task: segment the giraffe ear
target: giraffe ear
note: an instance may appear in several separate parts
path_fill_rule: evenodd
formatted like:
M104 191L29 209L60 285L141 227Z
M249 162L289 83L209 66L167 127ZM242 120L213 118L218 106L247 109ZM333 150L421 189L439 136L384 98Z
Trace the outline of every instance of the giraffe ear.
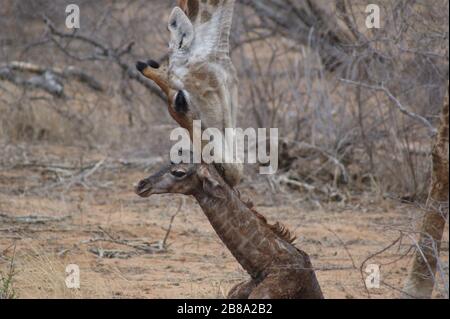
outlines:
M175 51L184 49L185 50L189 49L193 41L194 37L194 29L193 25L183 10L179 7L175 7L172 12L169 19L169 25L168 27L171 34L171 40L170 45L171 49Z
M219 182L213 178L211 174L205 166L203 166L198 169L197 174L203 184L203 188L206 193L214 197L218 198L225 199L226 197L223 191L223 189Z

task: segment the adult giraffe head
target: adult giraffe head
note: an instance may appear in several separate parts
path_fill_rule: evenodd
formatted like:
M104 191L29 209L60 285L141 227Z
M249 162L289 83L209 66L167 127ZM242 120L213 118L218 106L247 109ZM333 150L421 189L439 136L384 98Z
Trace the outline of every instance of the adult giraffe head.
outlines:
M179 0L178 6L174 8L169 18L168 28L170 32L169 53L169 60L161 65L152 60L146 63L138 62L137 67L142 74L156 83L168 97L169 111L176 121L190 132L192 138L192 120L202 120L202 129L211 128L216 128L224 133L226 128L235 128L238 103L238 84L236 72L230 57L229 39L235 0ZM240 180L242 173L242 164L226 164L224 168L226 181L235 186Z

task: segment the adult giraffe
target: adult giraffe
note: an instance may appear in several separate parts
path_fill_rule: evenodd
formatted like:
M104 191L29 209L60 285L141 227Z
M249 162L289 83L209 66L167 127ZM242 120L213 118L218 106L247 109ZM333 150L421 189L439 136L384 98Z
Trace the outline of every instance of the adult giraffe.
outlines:
M234 138L225 140L225 128L236 128L236 120L238 104L238 81L236 71L230 57L229 38L235 0L179 0L179 6L174 8L170 16L168 26L171 36L169 47L169 59L165 64L161 65L153 61L137 62L137 68L142 74L156 83L168 97L169 112L178 123L189 131L191 138L193 137L193 120L201 120L203 130L209 128L217 128L222 132L223 138L220 144L228 146L219 156L222 160L218 167L228 184L235 187L240 181L243 169L242 164L231 162L235 148ZM203 146L208 142L202 140Z

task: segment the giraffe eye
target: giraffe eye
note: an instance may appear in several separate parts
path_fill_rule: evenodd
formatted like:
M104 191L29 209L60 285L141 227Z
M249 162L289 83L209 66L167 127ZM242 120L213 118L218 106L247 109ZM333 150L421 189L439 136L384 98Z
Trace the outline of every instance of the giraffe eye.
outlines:
M179 178L184 177L186 174L186 172L181 170L174 170L176 171L172 171L171 174L176 177Z

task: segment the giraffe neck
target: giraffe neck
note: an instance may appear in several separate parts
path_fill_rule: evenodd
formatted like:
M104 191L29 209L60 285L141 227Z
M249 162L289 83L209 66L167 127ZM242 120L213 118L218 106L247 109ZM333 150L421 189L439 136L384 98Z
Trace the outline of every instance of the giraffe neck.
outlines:
M187 14L190 20L194 23L205 23L209 21L214 13L216 11L225 7L229 8L234 6L235 0L179 0L178 4Z
M228 190L223 191L224 198L213 197L203 192L199 192L194 195L202 209L220 238L232 254L246 271L255 279L263 276L281 250L288 250L288 244L276 236L240 199L235 192L225 186Z

